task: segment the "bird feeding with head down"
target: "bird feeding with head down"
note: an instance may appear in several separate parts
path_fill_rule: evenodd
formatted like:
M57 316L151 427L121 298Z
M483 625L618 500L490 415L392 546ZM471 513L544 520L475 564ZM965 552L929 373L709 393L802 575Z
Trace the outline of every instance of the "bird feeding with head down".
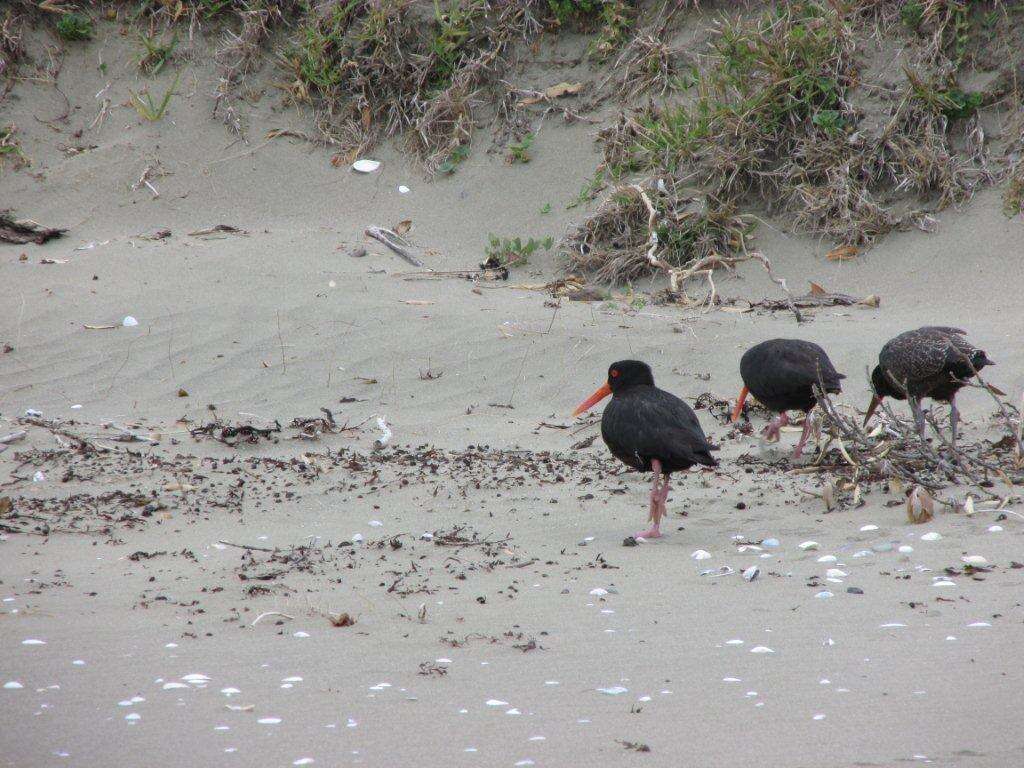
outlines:
M813 421L810 413L817 403L816 386L828 393L839 393L844 375L837 372L824 349L815 343L796 339L772 339L757 344L746 351L740 360L740 372L743 385L731 418L734 423L740 418L747 395L753 395L755 399L777 415L763 431L768 441L779 439L781 427L789 423L787 412L791 410L803 411L805 415L803 430L792 456L799 458L811 432Z
M956 393L981 369L994 363L985 353L967 341L965 331L954 327L926 326L897 335L887 342L879 352L879 361L871 375L873 394L864 421L865 426L885 396L909 401L918 433L923 437L925 433L925 419L920 402L924 397L949 403L952 442L956 442L959 414L955 401Z
M611 400L604 410L601 421L601 437L611 453L630 468L643 472L653 472L648 517L651 527L636 534L636 539L653 539L661 536L660 524L665 514L671 473L688 469L696 464L714 468L718 463L711 454L712 449L693 410L678 397L656 387L651 369L645 362L624 360L612 364L608 370L607 381L575 409L573 416L582 414L610 395Z

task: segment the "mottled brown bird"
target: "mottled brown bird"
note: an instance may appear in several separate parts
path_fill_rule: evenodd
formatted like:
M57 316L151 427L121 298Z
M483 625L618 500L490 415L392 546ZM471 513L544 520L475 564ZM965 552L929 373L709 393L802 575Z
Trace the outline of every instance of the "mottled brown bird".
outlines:
M864 420L866 425L884 396L909 401L919 434L924 435L925 421L920 402L925 397L949 403L952 438L955 443L959 416L955 401L956 394L975 373L988 365L994 365L985 352L968 343L965 330L950 327L926 326L896 336L885 344L879 354L879 363L872 372L871 380L874 393Z

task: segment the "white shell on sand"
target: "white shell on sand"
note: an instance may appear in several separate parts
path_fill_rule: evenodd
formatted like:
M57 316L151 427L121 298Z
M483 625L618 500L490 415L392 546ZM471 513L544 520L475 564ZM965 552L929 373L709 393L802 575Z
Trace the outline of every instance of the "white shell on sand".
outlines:
M774 653L774 650L765 646L757 646L752 648L750 652L757 654L769 654Z
M407 194L411 191L410 188L404 185L399 185L398 188L398 192L401 194Z
M832 563L837 561L837 558L833 555L823 555L817 559L817 562L822 563Z
M742 575L745 580L749 582L754 580L758 577L759 573L759 568L756 566L751 566L751 567L743 571Z
M360 159L355 161L352 165L353 170L357 172L366 174L374 172L380 167L381 163L378 161L370 159Z
M907 545L903 545L898 548L898 552L904 554L909 554L914 551L912 546Z
M842 578L848 575L847 572L841 570L836 568L831 568L826 571L826 578Z
M710 559L712 557L710 553L704 550L698 549L691 554L691 558L698 560Z
M961 556L961 561L966 564L974 566L985 566L988 562L985 557L977 555Z
M139 325L138 320L134 317L129 315L124 318L122 322L123 327L134 327Z
M809 551L814 550L818 550L819 546L818 542L812 540L803 542L798 545L801 550Z
M878 526L874 524L866 524L860 528L860 532L867 532L874 531L878 530Z
M923 541L936 541L941 540L942 536L937 532L933 532L926 533L919 538Z

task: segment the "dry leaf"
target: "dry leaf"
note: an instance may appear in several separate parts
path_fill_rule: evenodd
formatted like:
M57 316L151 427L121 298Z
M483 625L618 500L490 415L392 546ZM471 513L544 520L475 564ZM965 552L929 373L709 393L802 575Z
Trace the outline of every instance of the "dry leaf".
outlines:
M50 265L66 264L69 263L68 260L55 259L51 258L43 258L40 262L41 264Z
M565 96L578 94L584 88L584 83L580 82L574 83L562 82L545 89L539 96L533 96L522 99L519 104L524 106L536 104L540 102Z
M333 627L348 627L354 625L356 622L354 618L350 616L347 612L336 614L328 614L328 618Z
M372 124L372 112L369 106L365 106L362 111L361 116L361 120L364 130L370 131L369 130Z
M835 507L835 485L830 481L824 485L823 489L822 498L826 507L826 511L831 512Z
M810 295L826 295L827 292L821 285L814 282L810 282Z
M872 294L857 302L858 305L876 308L880 306L880 297L874 294Z
M179 389L178 392L178 397L188 397L188 393L187 391L183 389Z
M10 497L6 496L0 498L0 517L6 516L12 511L13 507L13 503Z
M908 520L914 524L919 524L927 522L933 518L934 512L934 501L928 492L920 486L915 486L908 496L906 505Z
M403 235L410 231L412 226L412 219L407 219L401 221L393 227L393 231L398 235Z
M193 491L197 489L193 486L185 483L177 482L169 483L164 486L164 491Z
M827 259L831 261L845 261L852 260L858 255L858 250L855 246L849 245L844 245L842 246L838 246L827 253Z

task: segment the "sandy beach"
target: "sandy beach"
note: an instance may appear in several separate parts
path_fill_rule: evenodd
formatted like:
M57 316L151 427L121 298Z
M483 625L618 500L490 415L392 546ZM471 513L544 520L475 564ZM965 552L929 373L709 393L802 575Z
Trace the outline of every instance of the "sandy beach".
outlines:
M733 402L740 388L738 357L753 343L780 335L817 341L847 377L840 402L863 410L871 396L867 374L885 340L924 323L959 326L998 363L985 374L1015 404L1024 391L1020 312L1022 219L1004 216L999 188L939 213L935 232L897 231L851 261L827 260L832 243L790 232L783 217L766 217L755 242L796 294L811 284L880 303L812 309L799 324L790 312L659 305L660 277L612 288L606 301L574 301L542 289L566 273L556 248L538 250L504 282L425 274L478 268L489 234L559 239L594 206L566 208L600 163L596 124L548 119L536 133L529 164L510 164L481 141L454 175L432 179L393 141L367 153L383 165L370 175L331 165L332 150L269 130L307 130L308 114L279 104L269 63L247 108L247 144L209 117L216 65L198 53L181 67L180 93L160 122L145 122L125 103L139 78L117 25L101 23L91 44L67 50L59 81L69 107L50 85L19 81L0 107L32 165L0 174L0 207L68 233L45 244L0 245L0 433L27 432L0 452L0 491L19 515L0 531L0 766L707 766L1013 766L1024 758L1018 723L1024 673L1015 656L1024 640L1024 527L1019 500L910 524L902 491L867 483L861 500L827 511L819 495L828 477L788 458L800 427L785 430L781 446L760 446L756 430L738 431L700 396ZM649 477L623 470L600 441L598 412L574 421L570 412L624 357L648 361L658 384L694 405L721 467L675 475L664 539L625 548L623 538L644 527ZM743 302L781 296L758 262L716 276L720 296ZM960 397L967 439L998 438L991 396L971 389ZM415 268L363 232L405 220L425 267ZM531 87L587 76L582 67L522 74ZM221 439L213 420L271 430ZM311 440L292 421L327 417L334 421ZM148 81L157 95L176 77L169 69ZM987 562L972 573L964 556Z

